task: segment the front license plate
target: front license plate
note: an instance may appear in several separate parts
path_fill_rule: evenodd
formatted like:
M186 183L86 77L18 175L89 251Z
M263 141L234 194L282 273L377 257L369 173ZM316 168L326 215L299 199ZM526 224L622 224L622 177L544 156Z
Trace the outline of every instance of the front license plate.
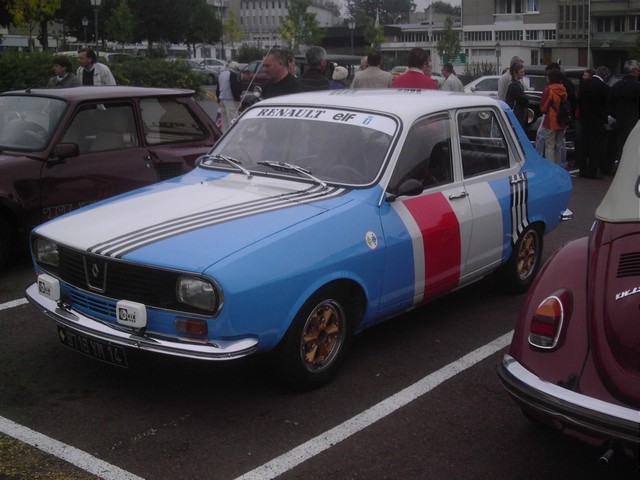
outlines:
M95 359L114 365L119 366L124 368L128 368L125 350L121 347L93 339L69 330L59 325L58 326L58 332L61 342L65 345L77 351Z

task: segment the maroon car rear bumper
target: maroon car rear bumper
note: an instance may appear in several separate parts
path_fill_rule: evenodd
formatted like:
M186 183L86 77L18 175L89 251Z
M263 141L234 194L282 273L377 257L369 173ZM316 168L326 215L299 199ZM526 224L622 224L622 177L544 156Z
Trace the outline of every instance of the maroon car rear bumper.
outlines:
M548 419L549 423L573 430L587 436L599 443L609 440L616 440L628 446L636 456L640 445L640 411L607 402L575 392L543 380L528 370L510 355L505 355L497 368L499 379L508 392L527 410L535 412L537 417Z

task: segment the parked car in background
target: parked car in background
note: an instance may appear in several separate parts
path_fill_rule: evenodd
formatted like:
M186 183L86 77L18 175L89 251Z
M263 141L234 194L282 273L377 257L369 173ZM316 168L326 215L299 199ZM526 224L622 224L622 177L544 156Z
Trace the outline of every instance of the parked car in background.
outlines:
M482 76L468 83L464 88L465 93L471 93L488 96L494 98L498 99L498 79L501 77L498 75L490 75L486 76Z
M201 79L202 83L208 85L212 85L216 84L217 80L217 75L210 70L206 69L203 65L196 61L190 59L184 60L188 63L192 71Z
M261 88L269 81L270 77L264 72L262 65L262 60L255 60L246 65L240 72L242 91L253 90L254 87L259 87Z
M247 110L191 173L84 209L34 229L31 242L38 279L27 291L29 300L57 323L63 344L104 361L125 367L129 348L202 360L226 360L269 351L281 378L296 389L316 388L331 380L347 353L353 334L433 300L495 272L501 286L510 291L525 291L536 276L542 257L543 237L565 219L572 186L568 172L536 154L510 109L486 97L439 92L386 89L303 93L263 100Z
M640 125L637 125L627 140L620 165L608 192L596 211L596 219L589 236L570 242L559 250L548 260L531 289L518 319L511 345L498 367L498 374L501 382L527 417L547 424L566 434L598 447L601 451L600 464L607 465L615 452L626 453L640 460L640 159Z
M124 87L81 87L65 89L33 89L0 94L0 266L4 263L12 250L26 244L28 233L35 226L75 209L105 198L185 173L193 168L197 158L208 151L221 135L213 121L195 101L191 90Z
M394 66L390 71L390 72L394 77L397 76L402 75L402 74L407 72L409 67L407 66Z
M227 63L225 60L209 58L193 58L192 60L196 62L202 66L206 69L213 72L215 74L216 80L220 73L227 67Z

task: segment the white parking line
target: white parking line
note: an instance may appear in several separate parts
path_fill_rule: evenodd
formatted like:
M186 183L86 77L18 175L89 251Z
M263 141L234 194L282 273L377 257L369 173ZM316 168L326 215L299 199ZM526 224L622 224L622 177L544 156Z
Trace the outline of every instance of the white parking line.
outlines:
M28 303L28 299L27 301L24 297L23 299L18 299L14 300L4 303L0 304L0 311L12 308Z
M509 345L514 331L510 331L502 336L432 373L410 386L335 427L255 469L240 476L235 480L271 480L319 454L380 420L432 390L447 380L464 371ZM64 460L79 468L108 480L130 479L135 480L142 478L107 463L87 453L17 424L0 416L0 432L19 440ZM0 304L0 311L27 303L26 298Z
M3 417L0 417L0 432L61 459L87 472L106 480L142 480L142 478L128 472L105 462L93 456L74 447L65 444L32 430L11 421Z
M513 330L422 379L412 385L337 426L261 466L237 478L236 480L271 480L309 459L319 454L392 413L428 392L447 380L469 368L505 347L511 342Z

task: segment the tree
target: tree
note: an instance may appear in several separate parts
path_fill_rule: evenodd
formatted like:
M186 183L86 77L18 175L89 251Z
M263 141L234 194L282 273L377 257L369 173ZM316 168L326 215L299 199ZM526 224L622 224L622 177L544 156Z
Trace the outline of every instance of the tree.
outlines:
M310 45L319 44L322 38L322 33L316 18L316 14L307 12L308 7L311 6L311 0L290 0L289 6L288 15L279 29L279 32L283 39L289 43L290 47L294 52L298 52L301 44Z
M135 20L126 0L121 0L121 1L117 8L113 10L111 16L107 19L105 27L107 37L111 40L122 44L122 48L124 51L124 44L132 42L134 37Z
M437 47L440 57L446 62L452 61L453 59L457 58L461 50L459 36L459 32L452 28L453 24L452 17L448 16L445 21L443 33L440 39L437 43Z
M352 0L349 4L347 8L349 15L356 20L358 24L366 24L371 19L379 18L381 23L394 23L395 19L400 15L404 15L408 20L408 13L415 11L416 5L410 0Z
M454 6L448 3L438 0L432 3L433 11L438 13L447 14L456 17L461 17L461 6Z
M365 40L370 44L370 48L372 51L376 51L380 49L380 46L384 40L384 34L383 27L373 19L369 19L369 20L363 34Z
M154 43L164 43L168 41L174 43L179 43L185 41L185 32L189 31L189 22L190 12L194 12L199 4L205 4L205 0L190 0L178 2L171 0L129 0L129 5L137 24L134 33L134 41L140 41L147 40L151 52Z
M227 42L227 43L231 43L232 49L232 56L235 51L235 43L241 41L244 37L244 32L240 27L236 18L233 13L224 21L223 32L223 36Z
M40 40L44 49L48 47L47 21L53 18L54 14L61 7L61 0L8 0L6 7L7 12L11 15L11 22L17 27L23 29L28 33L30 50L34 52L35 44L33 37L34 30L36 26L40 25Z
M189 18L187 33L185 36L185 41L193 45L195 54L195 43L207 44L214 43L220 40L222 35L222 23L216 16L214 10L202 0L198 4Z

